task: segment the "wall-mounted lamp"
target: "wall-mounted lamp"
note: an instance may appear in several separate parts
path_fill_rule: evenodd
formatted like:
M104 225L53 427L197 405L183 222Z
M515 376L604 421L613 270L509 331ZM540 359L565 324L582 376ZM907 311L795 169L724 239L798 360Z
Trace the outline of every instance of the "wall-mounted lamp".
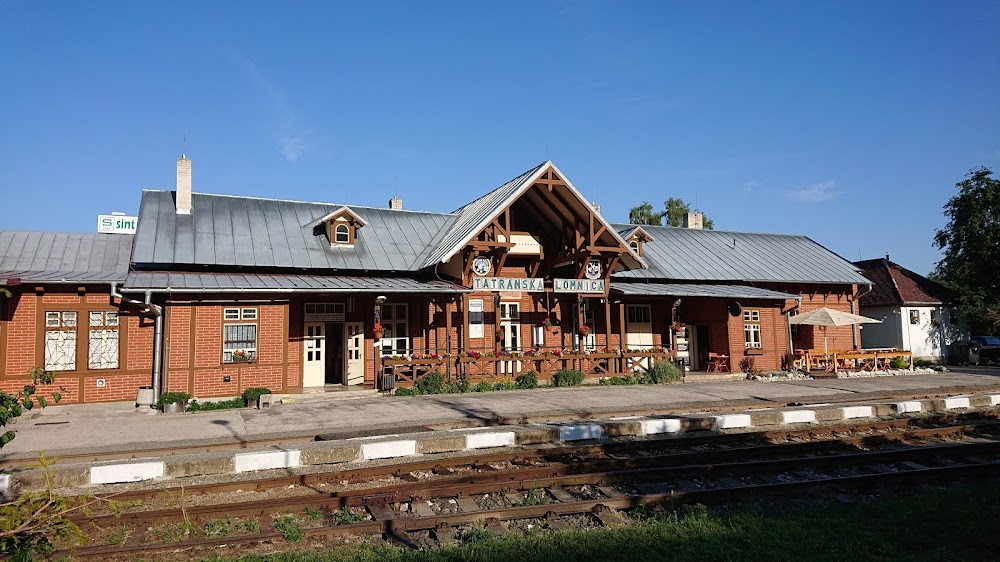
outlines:
M376 302L379 306L385 303L387 299L384 295L380 295L376 297Z

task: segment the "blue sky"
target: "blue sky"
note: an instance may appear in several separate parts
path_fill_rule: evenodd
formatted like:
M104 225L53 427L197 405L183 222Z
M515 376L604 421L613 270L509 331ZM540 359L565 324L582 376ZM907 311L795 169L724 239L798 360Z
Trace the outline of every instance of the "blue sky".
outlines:
M933 232L944 225L941 207L971 167L1000 168L1000 2L397 2L29 2L0 0L0 228L94 232L97 213L137 212L141 188L173 189L175 160L184 148L193 160L194 191L384 206L397 185L406 208L448 212L546 159L552 159L610 221L626 221L628 209L646 199L658 206L671 195L695 202L721 229L805 234L850 260L884 256L925 274L940 256L932 245Z

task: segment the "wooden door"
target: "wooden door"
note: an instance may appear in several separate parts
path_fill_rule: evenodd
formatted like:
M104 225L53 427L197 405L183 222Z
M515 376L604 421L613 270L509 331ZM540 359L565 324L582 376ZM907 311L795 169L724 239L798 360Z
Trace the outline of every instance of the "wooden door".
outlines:
M346 324L346 328L345 332L347 340L346 344L347 356L347 384L362 384L364 380L364 349L365 345L364 326L362 322L352 322Z
M303 375L302 387L310 387L323 386L325 382L326 348L325 323L318 322L316 323L305 323L304 328L304 336L303 340L304 346Z

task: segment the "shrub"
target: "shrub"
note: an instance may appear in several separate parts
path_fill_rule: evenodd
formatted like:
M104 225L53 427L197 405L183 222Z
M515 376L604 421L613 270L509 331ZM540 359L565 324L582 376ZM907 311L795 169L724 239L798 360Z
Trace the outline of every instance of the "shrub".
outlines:
M903 357L895 357L890 360L890 368L895 369L902 369L907 368L909 364L907 360Z
M923 368L932 368L938 365L935 362L930 360L919 358L914 358L913 363L914 367Z
M467 393L472 391L472 386L470 381L463 375L456 383L452 383L449 389L449 393Z
M653 365L651 369L645 374L645 378L648 383L654 384L671 383L680 381L683 376L682 371L673 363L665 361L656 361Z
M552 378L552 382L554 386L559 387L577 386L582 384L584 377L583 373L577 370L563 369L554 374Z
M750 356L751 357L746 357L740 361L739 366L741 371L752 377L756 377L760 376L764 370L756 368L755 363L754 357Z
M417 380L415 387L419 394L442 394L446 392L446 385L444 375L436 371L427 374Z
M509 380L504 380L497 382L494 386L494 390L512 390L516 388L516 385L515 381Z
M235 398L228 400L201 403L196 400L191 400L186 407L186 411L192 412L201 411L209 411L242 408L245 403L244 399L240 397L235 397Z
M473 389L474 392L489 392L494 390L494 385L487 381L482 381L476 385Z
M251 387L244 390L242 396L246 403L256 403L260 396L267 394L272 394L271 390L265 387Z
M410 396L419 394L419 392L412 388L402 387L397 387L394 392L395 396Z
M600 384L613 386L622 385L629 385L640 384L642 381L634 376L628 375L620 377L608 377L600 379Z
M519 389L532 389L538 387L538 378L536 372L528 370L522 373L515 379L515 387Z
M185 403L190 399L190 395L183 392L165 392L158 397L157 404L161 405L177 403Z

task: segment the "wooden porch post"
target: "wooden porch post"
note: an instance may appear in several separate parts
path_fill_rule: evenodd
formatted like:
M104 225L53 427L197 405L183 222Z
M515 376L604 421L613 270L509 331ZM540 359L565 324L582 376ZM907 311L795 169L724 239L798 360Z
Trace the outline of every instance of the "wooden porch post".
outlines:
M610 351L611 347L611 306L609 298L605 298L604 314L605 324L605 330L606 340L605 345Z
M450 383L452 374L452 342L451 338L452 326L452 320L451 305L453 301L453 298L449 296L444 302L445 322L445 352L449 357L446 363L446 368L447 378ZM436 342L436 346L440 347L440 342Z

